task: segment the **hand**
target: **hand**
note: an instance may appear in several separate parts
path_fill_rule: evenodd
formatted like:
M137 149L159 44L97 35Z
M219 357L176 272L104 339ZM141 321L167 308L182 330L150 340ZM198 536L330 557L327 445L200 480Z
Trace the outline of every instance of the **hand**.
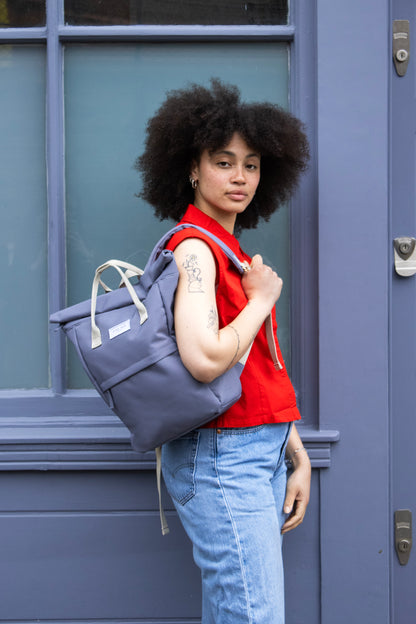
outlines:
M287 483L286 495L284 505L284 512L290 514L283 526L281 532L283 534L292 530L302 523L305 515L307 506L309 502L310 493L311 467L309 459L305 453L305 456L289 477Z
M280 297L283 284L282 279L268 266L264 264L261 256L257 254L253 257L249 272L245 273L242 279L242 286L248 300L259 299L267 303L270 310Z

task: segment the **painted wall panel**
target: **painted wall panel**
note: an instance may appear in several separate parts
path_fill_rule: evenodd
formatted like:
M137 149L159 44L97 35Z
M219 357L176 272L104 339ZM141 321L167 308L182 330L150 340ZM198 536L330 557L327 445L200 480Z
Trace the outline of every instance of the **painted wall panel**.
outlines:
M73 494L79 491L79 484L70 473L66 482L63 474L47 474L43 480L32 481L33 489L28 485L27 475L20 472L14 482L21 481L20 495L26 489L26 496L21 496L20 506L26 511L0 511L1 556L0 561L0 620L107 619L111 621L126 618L151 618L198 617L200 606L199 575L192 564L191 547L174 513L167 514L173 538L161 536L158 512L154 504L147 509L134 510L130 494L113 506L115 481L123 487L127 474L121 472L114 475L104 471L100 485L95 478L89 481L89 496L77 505ZM30 511L40 484L44 488L47 511ZM56 510L51 509L56 494L55 487L59 478L61 493L67 495L67 507ZM106 510L96 510L102 506L107 495L109 499ZM142 486L141 480L135 482L135 486ZM88 482L88 472L82 475Z
M199 573L192 560L191 546L167 497L165 503L171 533L165 537L161 535L153 471L107 471L77 472L2 472L0 482L0 579L0 621L72 620L82 622L88 619L114 621L125 619L157 622L199 618L201 604ZM319 475L314 471L310 511L303 525L284 539L284 554L286 563L288 624L319 624Z
M191 617L197 615L199 610L199 579L189 564L189 550L178 537L173 541L163 541L155 514L143 515L132 513L63 513L12 515L0 517L0 529L3 543L0 570L2 585L0 592L2 619L101 619ZM177 519L171 521L172 529L178 530ZM183 596L180 603L176 596Z
M357 620L369 624L382 624L389 620L389 583L388 560L390 532L388 508L389 457L388 292L388 81L387 64L390 60L388 44L388 2L355 0L347 3L318 0L318 102L320 286L320 425L340 430L340 441L334 449L331 470L323 474L321 483L322 599L322 624L346 624Z
M93 471L26 471L4 472L0 473L0 513L11 512L84 511L143 512L157 509L158 502L156 484L156 475L154 470L133 471L128 469L113 471L108 469ZM165 510L175 509L166 491L163 500Z

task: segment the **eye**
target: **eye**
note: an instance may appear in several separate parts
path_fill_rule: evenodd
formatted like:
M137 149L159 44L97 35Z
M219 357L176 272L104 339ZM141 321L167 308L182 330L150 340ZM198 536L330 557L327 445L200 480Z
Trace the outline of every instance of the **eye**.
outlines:
M230 167L232 165L227 161L219 161L217 164L219 167L224 168Z
M258 167L256 164L250 163L251 164L247 164L246 167L249 171L255 171L259 168Z

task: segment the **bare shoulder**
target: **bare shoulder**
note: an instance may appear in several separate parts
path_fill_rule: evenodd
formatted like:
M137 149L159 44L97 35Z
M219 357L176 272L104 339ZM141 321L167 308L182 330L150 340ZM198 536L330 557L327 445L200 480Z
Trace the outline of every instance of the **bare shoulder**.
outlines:
M176 247L174 254L179 271L181 275L186 276L188 285L189 292L202 292L208 283L215 282L216 270L216 266L214 256L208 244L202 240L197 238L187 238Z
M179 268L183 265L184 261L191 256L194 257L194 262L198 262L202 268L203 267L209 270L213 268L215 269L215 262L213 253L207 243L201 239L197 238L188 238L184 240L175 248L174 255Z

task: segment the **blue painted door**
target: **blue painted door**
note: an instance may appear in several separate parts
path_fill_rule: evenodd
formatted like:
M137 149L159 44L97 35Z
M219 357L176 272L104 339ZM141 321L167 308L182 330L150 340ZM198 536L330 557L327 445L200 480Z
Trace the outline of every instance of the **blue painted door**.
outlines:
M394 511L400 509L407 509L412 512L414 523L416 514L416 455L415 451L416 429L416 276L401 277L393 270L391 293L391 399L392 487L392 505L391 512L392 524ZM416 193L415 168L416 164L415 145L416 121L416 64L415 60L416 22L416 5L414 0L395 0L393 7L393 19L409 20L411 53L406 74L400 78L392 66L392 136L391 164L392 178L392 237L416 237ZM400 565L392 543L392 624L412 624L416 618L416 548L411 552L407 565Z

